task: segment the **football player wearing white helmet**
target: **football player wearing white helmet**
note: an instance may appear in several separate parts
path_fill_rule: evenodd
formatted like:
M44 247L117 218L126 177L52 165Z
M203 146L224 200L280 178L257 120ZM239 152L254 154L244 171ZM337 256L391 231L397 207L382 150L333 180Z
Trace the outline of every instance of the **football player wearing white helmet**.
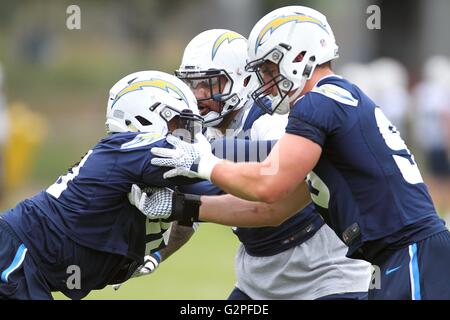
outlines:
M228 116L234 114L248 104L251 94L257 83L252 78L252 74L245 70L247 54L247 40L241 35L233 31L221 29L213 29L201 33L192 39L185 49L180 67L174 74L183 81L195 92L200 112L204 118L205 126L226 127L233 117Z
M333 32L324 15L313 9L299 6L293 6L274 10L259 21L250 34L248 53L250 62L247 66L247 70L255 72L258 76L262 84L253 94L254 99L258 102L267 95L271 96L273 100L272 110L282 109L281 113L289 113L290 105L298 99L305 91L305 86L314 74L316 67L329 67L331 61L338 58L338 49ZM271 75L268 82L266 74ZM263 103L259 103L261 107L265 108Z
M153 132L163 137L168 133L177 130L179 134L192 140L196 132L201 132L201 127L202 119L199 114L195 98L190 91L186 92L186 85L174 77L165 73L157 71L142 71L128 75L116 83L111 89L107 107L106 118L106 130L108 133L127 132ZM164 102L160 101L161 91L165 91L165 97ZM180 129L186 130L186 133L182 133Z
M437 214L414 158L395 127L369 97L359 88L343 78L334 74L330 62L338 56L334 35L324 15L310 8L299 6L289 6L272 11L261 19L253 28L249 37L249 70L259 74L262 84L253 96L258 103L266 96L273 96L272 111L285 103L290 113L286 132L263 163L234 163L213 158L202 142L192 145L173 143L184 155L175 158L158 148L152 151L161 158L152 159L154 164L176 167L168 176L176 174L209 179L227 193L249 200L244 214L237 215L229 203L215 197L202 196L200 211L193 214L202 220L255 226L266 225L266 216L254 213L269 205L280 204L278 215L281 222L290 215L287 206L307 177L313 201L328 223L349 248L346 256L364 259L378 266L375 281L369 293L370 299L450 299L449 275L450 259L450 233ZM278 168L267 175L267 167L274 167ZM192 166L192 158L196 158L196 165Z
M157 251L164 246L163 235L171 224L159 221L152 223L129 202L128 195L133 184L154 187L172 187L193 182L188 179L176 179L169 181L163 179L164 170L151 164L151 148L169 146L166 140L166 133L178 134L185 139L190 139L201 126L202 119L199 115L195 97L187 86L175 76L156 71L142 71L126 76L112 87L107 105L106 126L109 135L97 143L82 159L52 185L31 198L23 201L0 217L0 298L17 299L52 299L51 291L60 291L70 298L79 299L85 296L93 289L100 289L109 284L121 283L134 275L148 274L156 269L161 258Z
M233 228L234 232L241 242L235 261L237 281L236 286L228 299L317 299L337 294L340 298L359 299L366 298L370 279L369 264L360 260L348 259L345 255L347 248L324 222L311 202L305 209L276 227L250 228ZM221 29L211 29L203 32L194 37L185 48L180 68L176 71L176 75L190 86L198 101L200 111L206 120L207 126L205 134L209 140L225 136L255 140L280 139L287 123L287 116L271 115L254 104L250 96L257 84L250 79L252 75L244 70L247 59L247 40L241 35L233 31ZM195 192L199 194L210 194L212 186L199 183ZM172 245L181 238L176 232L172 232L175 242L170 239L168 247L162 250L165 256L172 249ZM270 101L266 100L267 108L270 108ZM193 192L192 185L187 192ZM327 247L327 253L320 248ZM143 211L153 212L142 207ZM320 265L316 265L316 261L321 261Z

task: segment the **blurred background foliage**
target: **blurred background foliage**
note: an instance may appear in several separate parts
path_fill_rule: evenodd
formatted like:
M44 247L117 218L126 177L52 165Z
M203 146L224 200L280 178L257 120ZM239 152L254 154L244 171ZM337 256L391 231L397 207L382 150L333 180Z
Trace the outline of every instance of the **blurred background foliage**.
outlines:
M450 2L446 0L409 0L405 1L367 0L319 0L297 1L273 0L129 0L79 0L75 1L37 0L8 1L0 0L0 63L3 67L3 92L10 115L9 134L3 158L13 166L3 174L7 178L0 190L3 195L0 205L0 209L4 210L52 183L104 135L104 115L109 88L124 75L140 70L155 69L171 73L178 67L184 47L199 32L212 28L228 28L247 36L255 23L267 12L283 5L303 5L310 6L326 14L338 41L341 57L335 64L336 70L344 70L351 63L363 68L368 91L375 80L381 83L390 77L386 75L374 79L367 68L370 62L381 57L389 57L398 60L406 75L402 85L409 96L424 78L422 70L427 60L433 55L450 55L450 20L446 18L450 10ZM233 256L237 243L229 228L205 224L186 248L165 263L161 270L144 280L133 280L115 294L110 287L88 297L96 298L224 299L234 285ZM408 100L400 116L404 122L402 135L415 152L421 168L426 173L430 172L425 148L420 146L414 135L415 120L418 116L412 100ZM448 201L450 190L447 176L427 174L426 179L432 189L432 194L442 215L450 211ZM66 26L67 6L77 4L81 10L81 30L69 30ZM369 30L366 25L368 5L377 4L381 10L381 30ZM450 115L450 103L441 108ZM447 138L446 150L448 158L449 143ZM358 78L355 74L350 72L348 76Z

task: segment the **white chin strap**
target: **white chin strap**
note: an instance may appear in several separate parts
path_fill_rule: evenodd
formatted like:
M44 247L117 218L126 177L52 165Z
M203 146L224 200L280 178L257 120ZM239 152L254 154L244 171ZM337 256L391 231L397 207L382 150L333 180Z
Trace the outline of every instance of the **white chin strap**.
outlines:
M275 113L280 114L286 114L290 112L291 104L292 104L297 100L305 85L307 80L304 76L300 85L294 92L292 96L288 96L284 98L282 102L280 103L275 111ZM277 96L272 98L272 102L275 106L280 100L280 95Z
M288 97L289 104L293 104L298 98L303 90L306 83L306 78L303 78L304 80L300 86L295 90L292 96Z
M214 127L218 125L222 122L223 118L216 119L221 116L220 115L218 112L213 111L209 111L205 116L203 116L205 122L208 121L212 121L204 124L205 127ZM213 120L214 119L216 120Z
M272 97L272 104L274 105L278 105L275 111L275 113L280 114L285 114L289 113L290 109L289 97L285 97L279 104L281 97L282 96L278 95L274 97Z

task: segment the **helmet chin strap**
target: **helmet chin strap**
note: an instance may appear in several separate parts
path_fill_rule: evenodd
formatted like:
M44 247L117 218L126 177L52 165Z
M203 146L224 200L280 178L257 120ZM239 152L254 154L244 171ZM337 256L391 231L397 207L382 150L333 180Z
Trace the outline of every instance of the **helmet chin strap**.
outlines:
M291 105L297 100L306 84L307 78L303 76L302 80L301 85L296 89L295 90L291 96L287 96L286 98L282 100L275 111L275 113L280 114L286 114L290 112ZM273 98L273 102L274 104L279 101L280 97L279 95Z
M229 98L225 101L222 98L222 94L213 94L212 96L212 100L221 104L222 110L223 113L225 108L230 106L234 109L232 110L237 110L241 108L235 108L235 106L239 104L240 100L236 94L234 94ZM225 114L220 113L213 111L209 111L204 117L203 115L204 121L205 121L204 126L209 127L215 127L219 125L223 120L224 116L230 112L228 109ZM229 102L233 102L234 100L235 104L233 105L229 104Z
M217 112L213 111L210 111L203 117L205 122L208 122L203 124L206 127L214 127L218 125L222 122L223 118L219 118L220 116L221 115ZM216 120L211 120L214 119Z
M272 104L277 106L276 110L274 112L278 114L286 114L288 113L290 109L290 105L287 97L280 102L280 95L277 96L273 97L272 98Z
M295 102L297 100L305 86L306 82L306 77L303 77L302 84L296 89L292 95L288 97L289 104L291 104Z

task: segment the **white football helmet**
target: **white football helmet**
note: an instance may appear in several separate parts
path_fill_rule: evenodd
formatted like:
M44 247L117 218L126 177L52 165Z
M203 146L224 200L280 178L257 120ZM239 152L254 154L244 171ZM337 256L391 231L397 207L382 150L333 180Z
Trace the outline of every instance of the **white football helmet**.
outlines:
M126 76L117 82L111 89L107 105L106 120L106 129L108 133L123 132L154 132L165 136L169 131L168 122L178 116L179 121L177 127L185 129L198 131L201 126L202 119L199 114L195 97L187 85L174 76L163 72L155 71L140 71Z
M338 49L333 32L324 15L313 9L302 6L289 6L274 10L258 21L251 31L248 42L248 50L249 62L246 70L257 72L260 66L267 61L275 63L279 69L279 74L266 83L259 74L262 85L253 93L253 97L257 103L264 97L268 95L269 89L276 85L279 94L272 98L272 112L276 112L277 108L283 107L283 111L288 112L290 103L295 101L303 89L307 80L311 78L316 66L332 60L338 58ZM287 98L289 92L296 90L292 96Z
M181 64L178 70L175 71L175 75L179 78L184 81L193 89L197 87L199 83L206 81L210 89L209 97L199 100L199 102L211 99L215 101L221 102L221 112L210 111L204 117L204 125L209 126L217 126L229 112L242 108L250 98L250 95L257 85L257 79L252 80L252 74L245 70L247 59L247 40L241 35L233 31L222 29L211 29L203 32L194 37L185 48ZM220 88L220 93L213 94L212 88L215 84L220 83L219 76L224 76L227 80L224 88Z

